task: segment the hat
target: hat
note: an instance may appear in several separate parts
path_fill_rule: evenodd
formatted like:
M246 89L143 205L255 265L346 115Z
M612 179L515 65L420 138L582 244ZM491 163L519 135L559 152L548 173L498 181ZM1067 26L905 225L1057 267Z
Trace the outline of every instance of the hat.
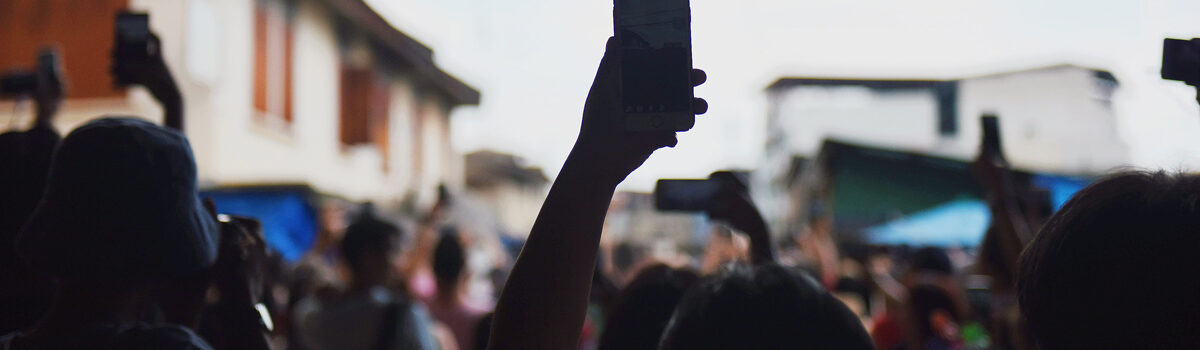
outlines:
M219 235L216 222L201 204L197 192L196 167L188 141L182 134L141 120L129 118L104 118L92 121L76 129L63 139L55 153L47 181L46 192L34 213L22 229L17 241L18 252L33 268L57 277L71 278L84 277L150 279L184 275L210 266L216 259Z

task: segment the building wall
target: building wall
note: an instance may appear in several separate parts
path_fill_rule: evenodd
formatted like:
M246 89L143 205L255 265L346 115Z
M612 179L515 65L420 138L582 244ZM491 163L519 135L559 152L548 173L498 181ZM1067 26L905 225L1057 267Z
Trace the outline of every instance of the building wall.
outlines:
M253 106L254 48L254 0L130 0L130 9L150 12L151 28L162 38L164 55L185 97L186 131L194 149L203 186L288 183L306 183L319 191L353 200L372 200L382 203L397 203L411 192L425 206L432 204L438 183L462 186L462 157L449 146L449 106L435 93L419 93L419 88L403 73L389 74L390 84L389 157L385 171L383 152L369 146L346 147L339 141L339 76L341 60L335 20L325 7L316 0L298 0L293 25L293 121L289 125L277 116L260 116ZM103 115L130 115L161 122L161 111L154 100L141 88L132 88L125 97L97 99L67 99L55 126L65 133L90 119ZM0 108L12 110L12 102L0 102Z
M548 189L544 186L537 188L524 187L510 182L507 182L486 188L474 188L470 190L471 195L478 199L495 212L506 233L518 237L524 238L528 235L540 210Z
M1059 66L1011 74L989 76L962 80L959 85L959 136L945 148L957 157L970 157L976 153L981 135L979 116L988 111L996 113L999 117L1002 142L1006 154L1014 165L1031 170L1076 174L1090 174L1101 173L1129 162L1129 150L1118 134L1115 113L1112 108L1112 87L1096 77L1092 70L1069 66Z
M822 140L828 138L970 160L977 154L981 132L979 117L986 112L998 113L1005 153L1015 166L1038 171L1074 174L1099 173L1127 163L1128 149L1116 131L1116 117L1111 107L1111 86L1107 86L1089 69L1066 65L959 80L957 95L957 132L942 136L938 131L936 93L931 89L875 90L859 86L798 86L770 92L772 104L770 108L766 169L780 171L790 156L814 156Z
M774 100L778 105L775 115L770 117L769 134L773 141L779 140L778 150L788 154L815 154L825 138L836 138L864 142L880 143L886 146L908 149L927 149L933 146L937 137L936 123L937 103L933 92L928 89L878 90L859 86L799 86L778 92Z

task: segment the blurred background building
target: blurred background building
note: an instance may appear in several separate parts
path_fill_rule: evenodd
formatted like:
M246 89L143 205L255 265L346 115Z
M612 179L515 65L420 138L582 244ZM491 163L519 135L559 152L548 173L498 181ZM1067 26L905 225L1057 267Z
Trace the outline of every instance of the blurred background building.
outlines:
M286 183L310 186L317 192L356 201L371 200L383 206L399 205L406 198L422 207L433 204L438 184L463 187L463 158L450 147L450 111L457 106L479 104L480 92L437 67L427 46L397 30L360 0L123 0L71 1L14 0L3 2L0 14L0 67L30 67L41 43L54 42L60 47L70 89L58 123L62 132L102 114L121 113L154 120L161 117L156 104L142 89L114 90L109 73L113 15L123 8L150 13L151 29L160 36L165 56L186 99L186 129L196 155L204 188ZM6 102L0 108L13 109Z
M548 191L550 182L540 168L528 166L523 159L512 155L485 150L466 154L466 185L467 193L493 210L498 218L501 232L517 237L524 238L532 227Z
M988 217L968 165L978 152L981 136L980 115L998 115L1004 153L1014 167L1037 177L1046 186L1073 193L1078 177L1100 174L1129 162L1128 150L1119 133L1111 98L1119 85L1113 75L1105 71L1065 64L958 79L883 79L808 77L781 78L768 87L767 137L763 165L754 177L760 190L757 196L778 232L803 230L808 219L824 214L834 218L836 227L848 234L860 233L875 226L937 208L944 218L984 217L971 223L936 223L940 230L963 231L939 233L956 237L981 237ZM956 211L944 211L943 205L950 205Z

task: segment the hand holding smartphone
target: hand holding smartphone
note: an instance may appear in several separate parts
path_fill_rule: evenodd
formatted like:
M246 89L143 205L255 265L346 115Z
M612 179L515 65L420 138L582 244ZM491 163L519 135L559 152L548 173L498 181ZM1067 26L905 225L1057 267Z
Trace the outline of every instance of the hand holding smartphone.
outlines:
M621 107L626 129L636 131L685 131L691 129L695 122L692 104L694 97L692 74L691 34L690 29L691 16L688 0L614 0L614 31L619 44Z

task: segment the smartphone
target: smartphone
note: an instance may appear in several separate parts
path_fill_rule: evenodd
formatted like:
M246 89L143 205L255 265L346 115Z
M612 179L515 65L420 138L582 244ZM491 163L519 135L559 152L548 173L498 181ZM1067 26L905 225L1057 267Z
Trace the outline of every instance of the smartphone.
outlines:
M620 48L619 56L621 103L626 129L637 131L687 131L696 123L691 104L695 93L690 78L692 67L690 16L689 0L614 0L614 32Z
M983 155L1003 159L1003 155L997 116L993 114L985 114L980 117L982 129L982 140L980 152Z
M704 212L712 208L722 184L717 180L707 179L659 179L656 185L654 193L655 205L658 210L663 211Z
M148 15L144 13L121 12L116 15L114 26L114 47L113 52L114 66L122 66L121 62L141 62L157 53L157 47L152 43ZM121 81L118 77L117 85L128 85L128 83Z
M1190 85L1195 85L1200 84L1200 39L1184 40L1166 38L1163 43L1163 55L1161 73L1162 78L1168 80L1174 80L1186 82Z

